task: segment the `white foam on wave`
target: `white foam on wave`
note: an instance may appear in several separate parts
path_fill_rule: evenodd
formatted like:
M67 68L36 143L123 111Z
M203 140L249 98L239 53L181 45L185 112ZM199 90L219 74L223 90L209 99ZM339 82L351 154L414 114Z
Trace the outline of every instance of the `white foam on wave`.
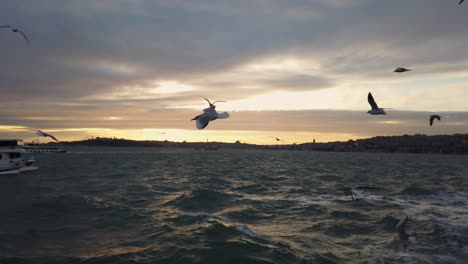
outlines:
M241 232L247 235L252 238L261 238L260 236L251 230L248 226L244 225L238 225L240 226L236 226L236 229Z
M38 167L34 166L26 166L28 167L24 167L17 170L13 170L1 172L0 171L0 175L17 174L18 174L25 171L33 171L38 169Z
M220 216L216 215L206 212L182 212L181 215L193 217L201 217L199 216L210 218L222 220L228 222L230 222L231 221L227 218L223 216Z
M211 214L206 212L184 212L180 214L182 215L194 217L204 216L209 217L213 217L215 216Z

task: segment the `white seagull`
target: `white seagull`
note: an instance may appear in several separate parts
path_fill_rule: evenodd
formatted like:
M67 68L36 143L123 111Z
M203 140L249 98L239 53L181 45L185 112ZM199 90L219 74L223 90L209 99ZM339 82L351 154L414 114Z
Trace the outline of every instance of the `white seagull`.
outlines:
M36 134L43 137L49 137L51 138L58 143L60 143L58 139L52 135L44 132L40 130L33 130L36 131Z
M11 29L12 32L19 33L21 34L28 44L30 44L30 42L25 33L20 30L16 28L14 28L8 25L4 26L0 26L0 28L7 28Z
M409 239L411 236L416 237L416 233L414 231L412 234L408 234L406 231L406 225L408 221L409 218L408 215L406 215L402 217L396 227L396 230L398 234L399 235L395 237L394 241L398 240L398 241L403 248L404 249L406 249L409 243Z
M390 109L388 108L379 108L374 99L371 93L369 91L368 96L368 101L372 109L367 112L368 113L372 115L386 115L386 112L383 110L386 109Z
M216 106L215 105L216 102L226 102L224 101L216 101L212 103L211 103L207 98L203 97L209 104L209 108L203 109L203 114L197 116L190 120L196 120L196 125L199 130L203 129L208 125L210 121L213 121L217 119L225 119L229 117L230 116L228 112L219 113L215 110Z

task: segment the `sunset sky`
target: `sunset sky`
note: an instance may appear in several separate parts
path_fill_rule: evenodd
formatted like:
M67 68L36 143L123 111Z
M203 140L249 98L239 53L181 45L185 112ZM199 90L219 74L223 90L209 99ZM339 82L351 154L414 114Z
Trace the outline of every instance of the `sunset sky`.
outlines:
M33 1L3 1L0 13L0 25L12 25L25 31L32 43L29 47L22 37L6 29L0 29L0 138L20 138L31 140L38 137L30 129L40 129L53 134L62 140L76 140L99 136L152 140L195 141L218 141L275 144L274 135L289 143L354 139L379 135L468 133L468 3L458 6L458 0L299 0L295 1L273 0L228 1L216 0L143 0L139 1L107 0L51 0ZM217 110L230 112L231 118L212 122L201 132L190 119L199 114L208 104L198 95L229 102L217 104ZM368 116L367 94L370 90L380 107L389 107L387 116ZM430 113L438 113L444 117L432 127L427 124ZM414 71L398 75L392 71L401 65Z

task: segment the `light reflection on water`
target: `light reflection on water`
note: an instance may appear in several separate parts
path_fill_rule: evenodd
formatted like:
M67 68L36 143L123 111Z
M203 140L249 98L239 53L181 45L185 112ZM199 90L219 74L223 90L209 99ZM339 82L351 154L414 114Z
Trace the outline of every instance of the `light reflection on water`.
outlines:
M121 263L132 261L144 263L309 263L399 263L406 261L417 263L433 262L468 263L468 221L467 158L462 156L268 151L226 150L213 151L140 149L128 148L74 148L67 154L37 154L38 171L0 177L0 256L21 258L37 264L45 260L55 263L86 261ZM392 244L395 233L395 225L402 214L409 214L408 230L418 232L417 242L404 251L396 250ZM345 189L357 188L360 199L354 202L345 196Z

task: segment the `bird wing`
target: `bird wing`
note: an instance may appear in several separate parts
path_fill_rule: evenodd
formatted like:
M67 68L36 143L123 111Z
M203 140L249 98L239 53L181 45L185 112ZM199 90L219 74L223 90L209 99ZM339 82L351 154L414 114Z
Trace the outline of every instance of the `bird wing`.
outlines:
M209 124L210 120L209 116L207 115L201 115L196 121L196 125L199 130L203 129Z
M0 28L10 28L12 27L7 25L5 26L0 26Z
M196 120L201 116L203 116L201 115L203 114L199 115L190 120L191 121Z
M225 119L229 118L230 114L229 116L229 113L225 112L221 113L217 113L217 118L220 119Z
M47 136L51 138L57 142L58 144L59 142L59 141L55 136L48 134Z
M213 102L213 105L218 102L225 102L227 101L222 101L221 100Z
M24 38L27 42L29 45L30 43L30 42L26 35L25 34L25 33L20 30L17 30Z
M378 109L378 106L375 101L371 93L369 91L368 96L368 101L371 106L372 109Z
M406 215L402 217L396 227L396 229L399 235L402 236L400 235L404 235L406 234L405 227L408 220L408 216Z
M36 133L38 135L44 137L46 136L45 133L40 130L37 130Z
M438 115L431 115L430 118L430 124L432 127L434 119L438 119L440 122L440 116Z
M208 99L202 96L199 96L205 99L209 104L211 107L212 104Z
M461 0L458 5L459 5L465 1L463 0Z

